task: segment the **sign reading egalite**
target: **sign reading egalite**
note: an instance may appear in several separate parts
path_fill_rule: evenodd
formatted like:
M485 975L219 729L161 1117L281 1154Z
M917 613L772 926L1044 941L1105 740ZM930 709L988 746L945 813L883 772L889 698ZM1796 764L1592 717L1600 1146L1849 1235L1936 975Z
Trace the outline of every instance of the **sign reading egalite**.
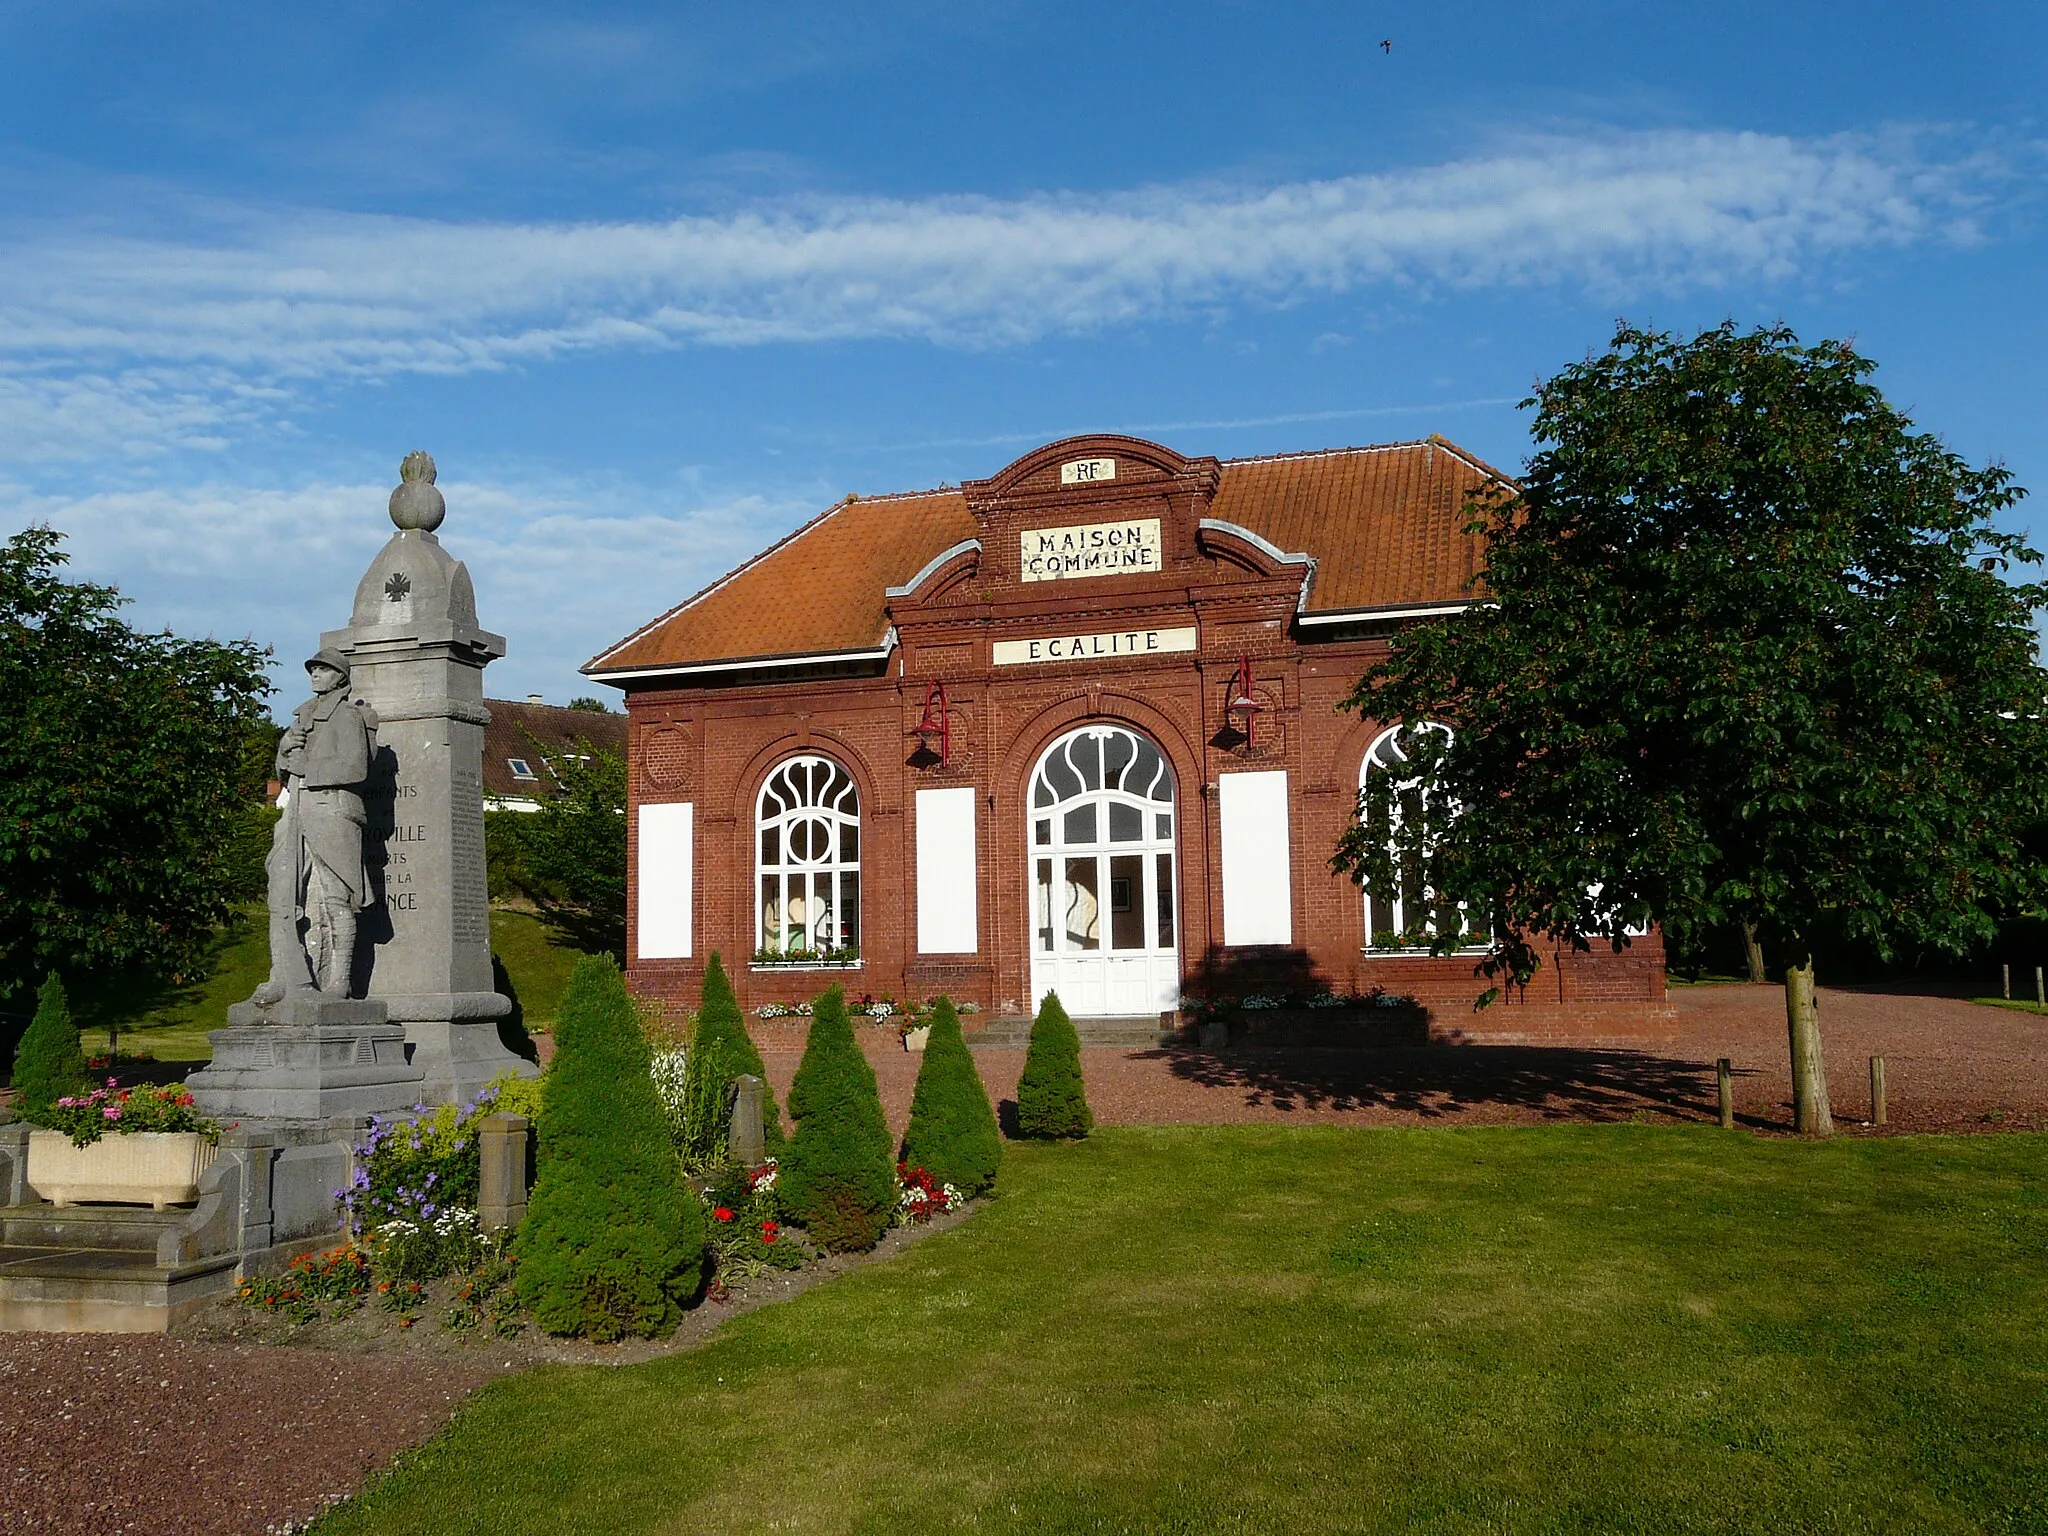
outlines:
M1194 626L1098 633L1056 635L1029 639L995 641L992 660L997 665L1137 657L1196 651L1199 634Z
M1157 517L1063 527L1026 530L1021 535L1022 581L1029 582L1125 574L1152 573L1161 571L1161 521Z

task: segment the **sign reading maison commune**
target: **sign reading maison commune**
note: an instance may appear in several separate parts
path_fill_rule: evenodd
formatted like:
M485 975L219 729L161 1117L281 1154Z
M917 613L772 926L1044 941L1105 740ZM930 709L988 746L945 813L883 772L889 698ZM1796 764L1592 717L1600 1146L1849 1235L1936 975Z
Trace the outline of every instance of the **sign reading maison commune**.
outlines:
M1021 535L1022 581L1029 582L1161 571L1161 522L1157 517L1063 527L1026 530Z
M1197 628L1182 627L1086 634L1068 634L1021 640L996 641L993 646L993 662L997 665L1135 657L1196 651L1197 647Z

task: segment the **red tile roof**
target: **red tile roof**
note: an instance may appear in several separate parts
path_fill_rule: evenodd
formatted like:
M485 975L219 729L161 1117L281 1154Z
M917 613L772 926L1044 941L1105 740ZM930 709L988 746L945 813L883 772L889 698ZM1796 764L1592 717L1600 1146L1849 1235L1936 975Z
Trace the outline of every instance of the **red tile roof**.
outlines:
M1440 437L1417 442L1223 461L1220 485L1204 515L1242 525L1284 551L1311 554L1319 566L1308 612L1330 613L1464 600L1479 564L1480 544L1464 532L1467 492L1505 476ZM936 555L981 531L963 492L951 489L846 500L594 659L586 670L598 673L878 649L887 631L886 587L904 584Z
M491 717L485 733L483 773L487 804L494 801L542 801L559 791L546 766L545 758L566 753L587 751L586 742L623 754L627 744L627 717L622 714L579 710L533 702L486 699L484 703ZM521 778L512 764L515 759L525 764L532 777Z

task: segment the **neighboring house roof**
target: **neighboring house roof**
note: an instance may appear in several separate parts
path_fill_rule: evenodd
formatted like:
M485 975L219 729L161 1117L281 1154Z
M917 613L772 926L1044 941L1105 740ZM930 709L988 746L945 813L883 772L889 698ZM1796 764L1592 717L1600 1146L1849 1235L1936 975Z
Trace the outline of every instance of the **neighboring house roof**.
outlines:
M588 751L587 743L624 753L627 741L627 720L624 715L572 709L528 701L488 699L484 703L491 717L485 736L483 774L486 801L536 803L558 792L558 787L543 759L547 756ZM522 777L514 763L525 765L526 773Z
M1305 613L1313 615L1468 600L1481 553L1478 540L1465 533L1467 492L1507 477L1438 436L1417 442L1222 461L1220 482L1204 516L1239 524L1286 552L1313 555L1318 571ZM745 564L592 660L591 673L879 649L886 642L888 586L904 584L938 554L981 533L964 491L949 489L842 501Z

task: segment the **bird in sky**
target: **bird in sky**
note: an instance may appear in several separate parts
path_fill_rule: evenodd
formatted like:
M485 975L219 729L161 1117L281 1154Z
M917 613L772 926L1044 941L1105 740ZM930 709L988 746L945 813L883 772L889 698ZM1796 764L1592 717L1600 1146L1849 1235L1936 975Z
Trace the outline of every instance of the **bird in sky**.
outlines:
M1380 44L1384 54L1390 54L1393 46L1391 39L1383 39Z

